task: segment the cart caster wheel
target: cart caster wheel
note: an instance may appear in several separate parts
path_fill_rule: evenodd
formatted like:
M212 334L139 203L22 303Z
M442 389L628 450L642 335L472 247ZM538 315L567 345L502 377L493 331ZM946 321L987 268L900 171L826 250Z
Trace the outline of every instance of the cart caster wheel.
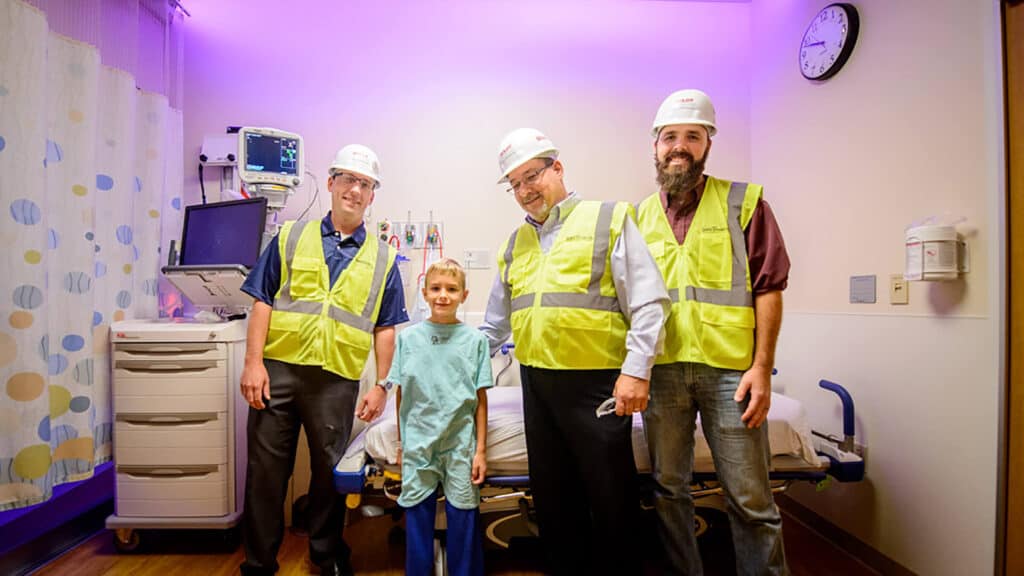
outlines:
M139 532L131 529L116 529L113 534L113 542L116 549L122 553L129 553L137 551L141 543L141 538Z

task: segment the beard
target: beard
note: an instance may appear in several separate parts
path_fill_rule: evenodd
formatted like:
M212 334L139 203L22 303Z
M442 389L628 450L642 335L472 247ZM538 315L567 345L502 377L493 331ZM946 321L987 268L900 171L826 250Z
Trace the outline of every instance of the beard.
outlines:
M551 208L547 202L543 200L541 205L533 210L533 212L527 211L531 218L538 222L544 222L550 214Z
M657 182L666 192L669 198L682 197L694 189L700 181L703 174L707 157L707 151L700 160L695 160L693 155L683 150L668 154L661 162L655 156L655 162L657 173ZM671 161L676 158L682 158L688 160L688 167L681 171L670 166Z

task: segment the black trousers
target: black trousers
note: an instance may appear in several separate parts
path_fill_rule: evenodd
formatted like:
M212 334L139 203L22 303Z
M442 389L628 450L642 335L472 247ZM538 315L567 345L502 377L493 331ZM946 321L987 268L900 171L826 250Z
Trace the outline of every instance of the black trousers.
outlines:
M612 395L619 370L550 370L523 366L521 370L530 479L542 544L549 562L549 572L559 575L578 574L639 574L644 560L636 545L639 514L639 490L631 443L632 417L612 415L596 418L595 411L598 405Z
M243 535L246 558L241 570L245 574L274 573L278 568L276 557L282 540L284 525L283 509L288 480L293 470L300 427L305 426L311 462L311 477L309 491L309 540L311 561L318 565L349 558L350 551L342 537L344 514L343 501L333 487L333 469L344 453L352 427L359 384L314 366L300 366L274 360L264 359L270 381L270 401L263 410L249 409L247 429L248 455Z

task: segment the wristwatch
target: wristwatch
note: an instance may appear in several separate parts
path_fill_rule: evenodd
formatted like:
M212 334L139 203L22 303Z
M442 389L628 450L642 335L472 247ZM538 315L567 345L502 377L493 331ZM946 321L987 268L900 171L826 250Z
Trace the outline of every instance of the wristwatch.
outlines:
M376 382L376 385L382 387L386 392L390 392L394 384L394 383L387 379L381 379Z

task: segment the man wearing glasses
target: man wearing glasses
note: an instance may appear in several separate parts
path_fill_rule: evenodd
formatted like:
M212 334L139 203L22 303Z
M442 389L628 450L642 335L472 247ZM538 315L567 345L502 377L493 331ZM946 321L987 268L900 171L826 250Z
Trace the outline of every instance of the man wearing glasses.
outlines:
M246 559L240 568L243 574L273 574L278 568L276 558L283 534L283 506L301 425L305 427L311 460L309 536L310 558L324 574L351 574L350 551L342 538L343 505L333 486L333 468L346 450L354 414L368 422L382 413L388 392L380 382L356 404L360 377L373 345L378 375L387 375L393 357L396 325L408 320L394 248L366 232L363 216L380 183L377 154L365 146L350 145L339 150L330 168L331 211L321 221L288 221L265 250L241 289L255 298L249 322L245 363L240 388L250 407L248 422L248 463L245 501L244 540Z
M666 326L665 347L652 372L650 405L643 415L655 483L655 506L659 520L659 531L672 574L702 574L702 564L694 532L694 506L690 493L697 412L727 499L738 574L786 574L781 519L769 486L769 451L766 421L771 399L771 375L782 312L782 291L787 286L790 263L779 227L768 204L762 200L762 185L722 180L703 173L716 131L714 107L706 94L698 90L680 90L666 98L657 112L651 131L659 189L639 204L637 221L671 292L672 304Z
M492 354L512 335L520 361L531 488L543 545L553 574L635 574L642 568L641 560L632 554L638 507L638 488L631 442L632 414L647 408L649 372L660 349L660 336L669 300L660 273L633 221L632 207L625 203L586 201L564 187L564 168L552 141L536 129L522 128L507 134L499 148L500 179L527 214L525 223L517 228L502 247L498 273L490 293L483 330L490 340ZM614 397L614 414L598 416L600 405Z

